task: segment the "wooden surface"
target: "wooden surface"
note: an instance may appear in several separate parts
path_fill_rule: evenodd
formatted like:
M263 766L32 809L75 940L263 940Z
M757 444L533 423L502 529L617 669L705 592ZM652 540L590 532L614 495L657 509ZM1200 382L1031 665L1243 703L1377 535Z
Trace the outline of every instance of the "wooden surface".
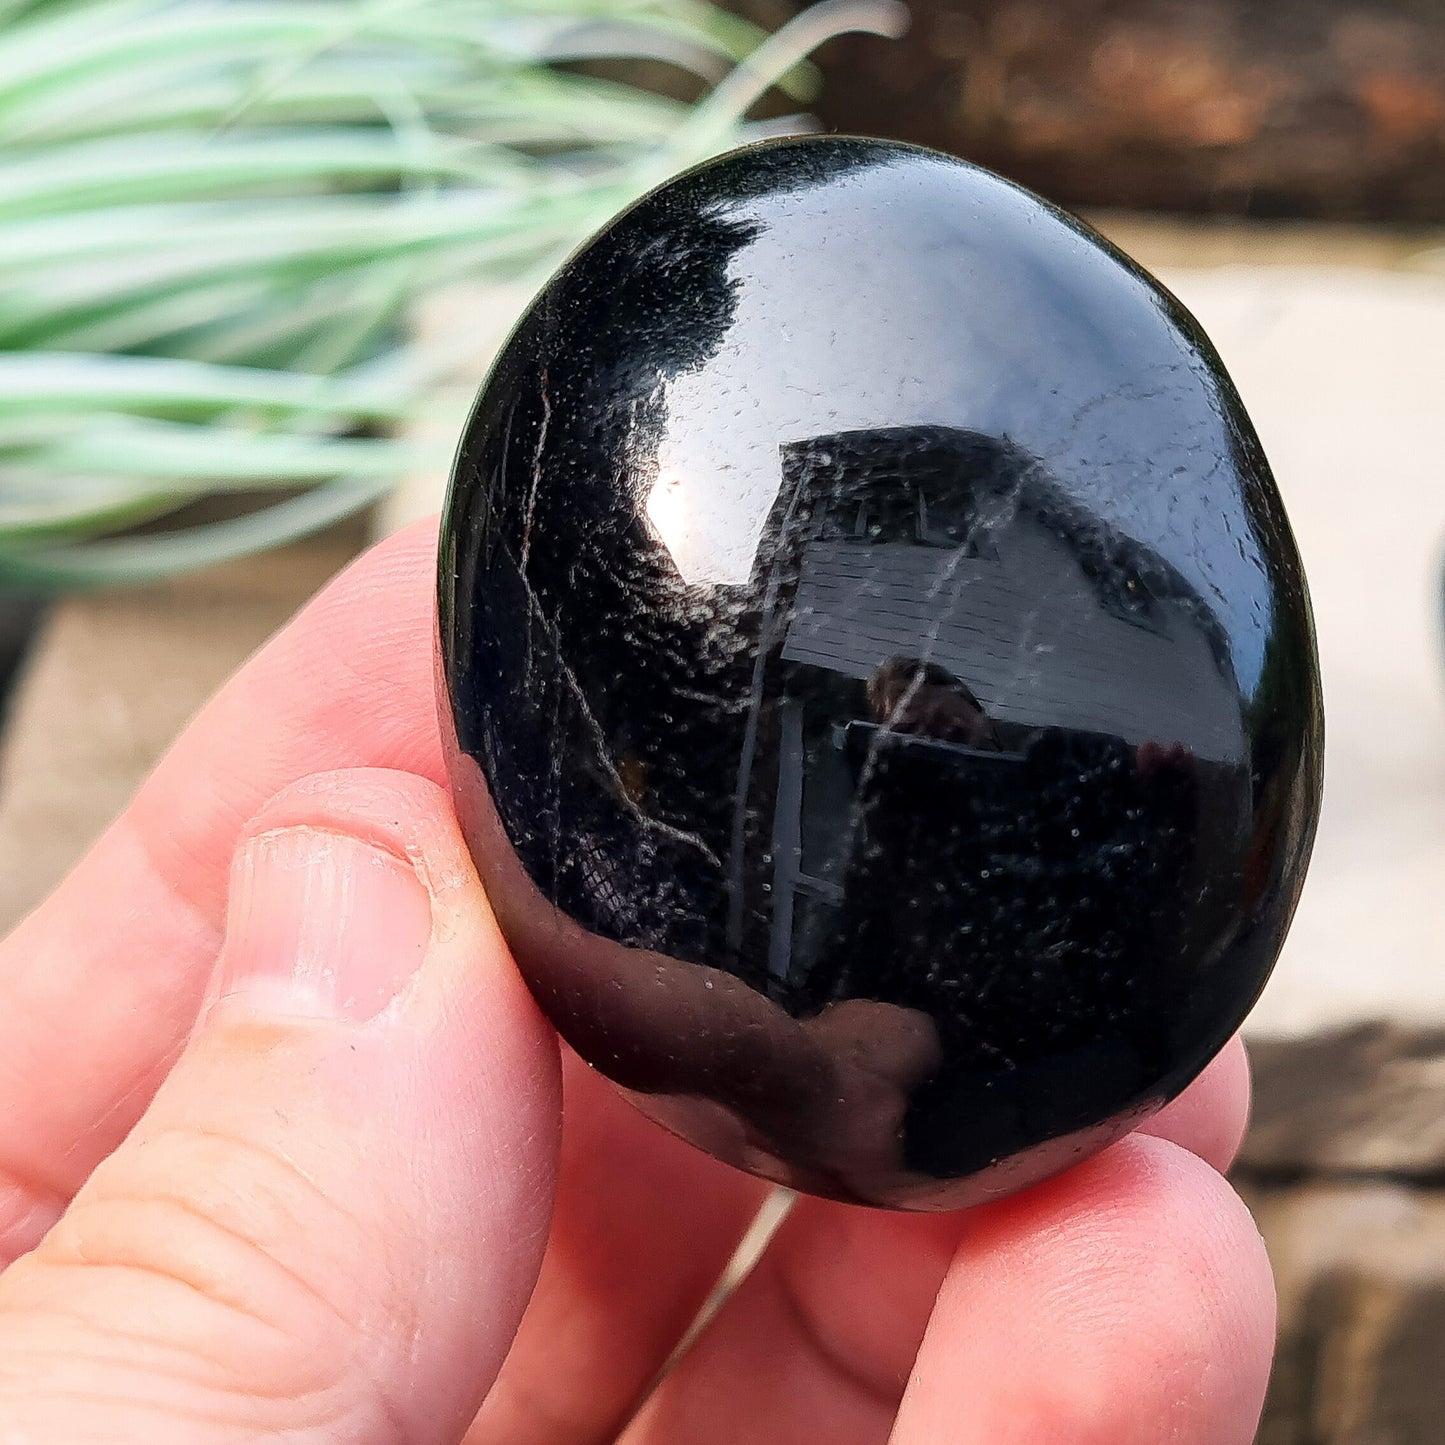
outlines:
M44 624L12 703L0 759L0 933L8 929L55 884L116 813L184 724L221 682L362 545L364 534L359 524L271 554L163 585L77 596L59 603Z
M996 169L1062 203L1361 219L1445 220L1445 7L1436 0L907 0L914 25L898 43L867 37L842 38L819 53L827 87L815 111L830 128L932 144ZM801 0L734 0L751 17L773 25L801 8Z

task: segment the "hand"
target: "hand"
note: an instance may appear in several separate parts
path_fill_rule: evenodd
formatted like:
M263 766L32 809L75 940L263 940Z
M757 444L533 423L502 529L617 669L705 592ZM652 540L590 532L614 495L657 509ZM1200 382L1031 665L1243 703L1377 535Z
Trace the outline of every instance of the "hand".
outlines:
M698 1307L762 1198L764 1187L671 1139L560 1051L512 968L447 806L432 696L431 533L421 528L375 551L326 591L213 700L69 880L0 947L0 1265L0 1439L5 1445L246 1441L579 1445L612 1441ZM621 1436L630 1445L852 1445L891 1438L900 1445L1240 1445L1253 1438L1274 1325L1269 1271L1249 1216L1218 1174L1238 1145L1248 1101L1243 1056L1237 1044L1150 1127L1045 1187L961 1216L895 1216L804 1199L724 1312Z

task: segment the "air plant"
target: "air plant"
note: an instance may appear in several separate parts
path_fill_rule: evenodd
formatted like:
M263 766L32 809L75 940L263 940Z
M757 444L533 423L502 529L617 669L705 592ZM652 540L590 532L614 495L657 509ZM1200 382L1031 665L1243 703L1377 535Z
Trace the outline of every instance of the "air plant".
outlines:
M474 327L421 342L409 323L427 298L462 281L538 284L561 256L616 210L678 169L764 130L744 117L773 86L805 105L816 79L804 56L821 41L846 30L897 31L896 0L826 0L771 37L700 0L0 0L0 576L60 586L151 578L278 545L368 506L406 475L447 463L430 442L438 415L461 417L456 360L475 351ZM698 78L704 93L688 104L605 70L615 61L660 63ZM227 493L238 499L229 515L197 521L192 502Z

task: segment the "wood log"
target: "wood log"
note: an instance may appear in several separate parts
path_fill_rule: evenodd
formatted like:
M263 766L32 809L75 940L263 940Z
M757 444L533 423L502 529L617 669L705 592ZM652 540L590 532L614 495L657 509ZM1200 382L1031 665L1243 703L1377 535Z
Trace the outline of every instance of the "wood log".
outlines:
M1445 220L1445 4L1440 0L909 0L913 26L901 42L854 36L834 41L817 56L826 80L817 114L829 128L910 140L960 154L1016 179L1061 203L1277 216L1430 223ZM775 26L800 7L794 0L733 0L750 18Z

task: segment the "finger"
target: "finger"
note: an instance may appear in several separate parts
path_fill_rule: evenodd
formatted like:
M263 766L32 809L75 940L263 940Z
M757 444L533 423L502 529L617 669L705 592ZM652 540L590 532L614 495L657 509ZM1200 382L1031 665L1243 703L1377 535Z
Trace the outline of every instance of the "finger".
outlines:
M1197 1157L1165 1141L1135 1136L1049 1184L1012 1201L982 1209L942 1288L892 1435L894 1445L1038 1445L1246 1445L1254 1439L1268 1374L1274 1327L1274 1295L1264 1248L1245 1208L1221 1178Z
M397 768L439 781L444 777L432 684L434 528L422 525L376 549L331 585L236 676L201 713L120 818L58 890L0 946L0 1186L0 1265L32 1245L95 1165L124 1139L175 1058L192 1024L223 927L226 876L239 830L269 797L299 777L328 769L369 766Z
M1140 1133L1170 1140L1202 1158L1222 1175L1232 1166L1241 1146L1248 1126L1251 1096L1251 1076L1243 1039L1236 1035L1186 1090L1140 1127Z
M439 780L445 775L433 698L435 528L423 524L377 547L331 585L239 673L193 723L123 817L56 894L0 950L0 1219L0 1264L31 1247L97 1163L126 1137L189 1032L221 934L226 866L240 826L272 793L308 772L361 765L392 766ZM501 1397L513 1403L499 1418L522 1427L529 1415L575 1419L583 1441L616 1419L658 1368L734 1245L755 1190L742 1176L714 1168L619 1104L593 1081L597 1110L574 1108L567 1128L569 1159L554 1224L559 1244ZM569 1393L558 1385L557 1356L544 1343L565 1329L573 1353L566 1366L579 1387ZM608 1320L613 1281L627 1281L627 1325Z
M978 1211L942 1216L892 1215L817 1201L801 1201L758 1265L703 1337L647 1404L626 1445L657 1445L682 1438L695 1445L759 1439L774 1445L801 1445L822 1438L844 1445L885 1440L956 1246L967 1239ZM1240 1088L1242 1051L1233 1046L1150 1125L1156 1132L1225 1162L1242 1128L1248 1090ZM727 1383L743 1377L751 1383L740 1393Z
M357 1444L456 1442L500 1366L537 1274L550 1206L560 1109L555 1042L511 964L440 789L409 776L373 771L323 775L283 794L249 828L237 861L216 1005L130 1138L98 1169L39 1247L0 1276L0 1438L196 1444L258 1438L345 1440Z
M649 1122L608 1083L569 1053L564 1054L565 1127L556 1208L542 1272L512 1350L467 1439L467 1445L613 1445L623 1424L708 1297L770 1186L718 1163Z
M815 1445L879 1445L887 1438L940 1281L967 1226L967 1216L889 1213L801 1198L759 1262L707 1331L644 1406L620 1445L753 1445Z

